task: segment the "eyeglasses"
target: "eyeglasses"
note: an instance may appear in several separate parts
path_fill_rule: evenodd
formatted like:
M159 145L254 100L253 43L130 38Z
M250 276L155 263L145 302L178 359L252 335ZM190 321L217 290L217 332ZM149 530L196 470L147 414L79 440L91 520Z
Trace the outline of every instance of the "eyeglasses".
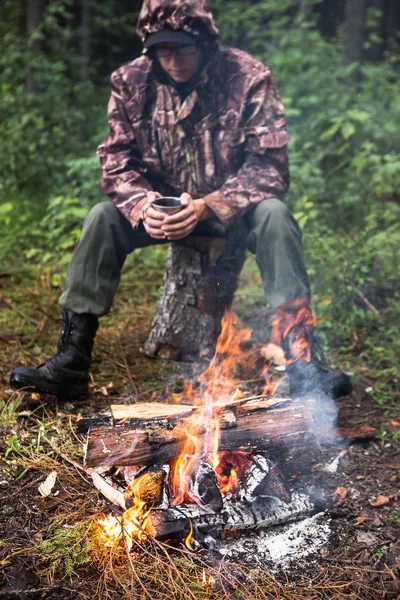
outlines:
M174 54L178 56L188 56L192 55L196 53L198 47L194 43L189 45L182 45L175 47L171 47L157 46L152 49L152 53L159 58L169 58Z

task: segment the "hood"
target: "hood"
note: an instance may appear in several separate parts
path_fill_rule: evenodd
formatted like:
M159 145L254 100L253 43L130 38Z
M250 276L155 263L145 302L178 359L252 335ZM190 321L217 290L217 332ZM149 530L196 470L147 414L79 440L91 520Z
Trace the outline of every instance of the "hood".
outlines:
M137 32L143 44L149 34L157 32L167 26L175 30L182 30L196 37L202 37L206 43L217 44L219 36L219 32L210 9L206 0L144 0L139 16L137 26Z

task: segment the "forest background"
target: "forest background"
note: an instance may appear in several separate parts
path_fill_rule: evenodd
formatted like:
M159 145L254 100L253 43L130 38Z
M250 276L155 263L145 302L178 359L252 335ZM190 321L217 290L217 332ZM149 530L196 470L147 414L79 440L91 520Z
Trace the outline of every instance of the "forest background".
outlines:
M286 108L291 139L290 148L292 184L287 200L303 228L307 259L314 290L314 307L323 321L322 328L326 342L340 350L342 366L360 356L376 373L375 397L379 404L394 401L398 375L396 348L399 344L400 294L398 267L400 260L400 138L398 131L400 120L399 49L400 9L396 0L259 0L250 3L237 0L211 0L223 43L245 49L271 67ZM83 219L91 205L104 199L99 187L101 175L95 148L107 133L106 109L111 71L139 55L142 48L134 30L141 1L113 0L3 0L0 10L0 263L2 272L48 266L56 283L61 281L80 233ZM162 268L166 249L145 252L148 269Z

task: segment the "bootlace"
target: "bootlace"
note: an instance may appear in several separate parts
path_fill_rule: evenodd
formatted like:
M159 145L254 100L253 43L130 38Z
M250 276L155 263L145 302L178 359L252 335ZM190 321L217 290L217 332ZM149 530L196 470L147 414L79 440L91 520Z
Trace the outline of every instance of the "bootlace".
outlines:
M64 312L62 318L62 329L60 338L57 344L57 352L56 356L64 352L67 348L69 340L73 333L73 327L72 320L69 316L67 312Z

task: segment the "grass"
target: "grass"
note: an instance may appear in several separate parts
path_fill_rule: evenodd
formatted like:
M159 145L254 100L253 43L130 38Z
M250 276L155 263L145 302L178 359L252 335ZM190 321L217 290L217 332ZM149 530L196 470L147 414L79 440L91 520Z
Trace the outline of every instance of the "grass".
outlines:
M0 295L0 421L2 461L1 476L7 480L16 499L20 498L26 507L21 518L26 518L37 533L33 540L19 532L8 542L8 557L0 561L0 566L6 567L20 554L30 554L41 577L51 587L65 580L75 587L76 597L158 599L285 599L299 598L322 599L350 595L355 598L373 597L360 579L361 566L357 575L343 565L315 566L312 578L278 580L265 571L256 572L225 562L213 564L208 555L191 553L181 548L171 548L152 539L140 543L135 541L133 552L127 553L123 545L106 549L99 541L98 519L108 513L106 503L94 491L87 476L78 468L82 463L82 441L76 434L77 417L93 410L91 402L74 405L60 405L55 400L44 406L39 398L10 391L7 381L9 370L19 364L37 365L53 353L60 326L57 300L62 279L61 269L55 266L44 269L17 264L0 278L3 288ZM97 412L107 407L113 398L138 397L142 400L162 399L166 383L177 374L177 367L167 362L150 361L142 356L139 350L145 338L160 292L166 255L166 248L140 250L127 261L124 277L114 303L113 311L102 321L97 340L92 372ZM379 319L370 319L367 308L360 308L355 296L353 306L348 296L333 287L323 289L316 273L314 304L326 319L321 325L327 347L329 364L351 371L355 379L372 388L375 401L393 414L397 406L396 387L399 374L395 348L398 332L392 320L396 311L392 305L380 310ZM248 257L233 307L247 323L262 321L266 310L260 279L252 257ZM57 473L57 497L41 500L37 509L27 505L24 490L37 497L37 486L54 469ZM378 434L383 442L394 440L399 431L389 418ZM354 325L360 321L360 309L367 316L366 322L373 325L366 336ZM340 256L331 269L340 269ZM393 513L393 522L399 522L398 511ZM385 343L385 331L391 332ZM376 554L382 557L383 547Z

